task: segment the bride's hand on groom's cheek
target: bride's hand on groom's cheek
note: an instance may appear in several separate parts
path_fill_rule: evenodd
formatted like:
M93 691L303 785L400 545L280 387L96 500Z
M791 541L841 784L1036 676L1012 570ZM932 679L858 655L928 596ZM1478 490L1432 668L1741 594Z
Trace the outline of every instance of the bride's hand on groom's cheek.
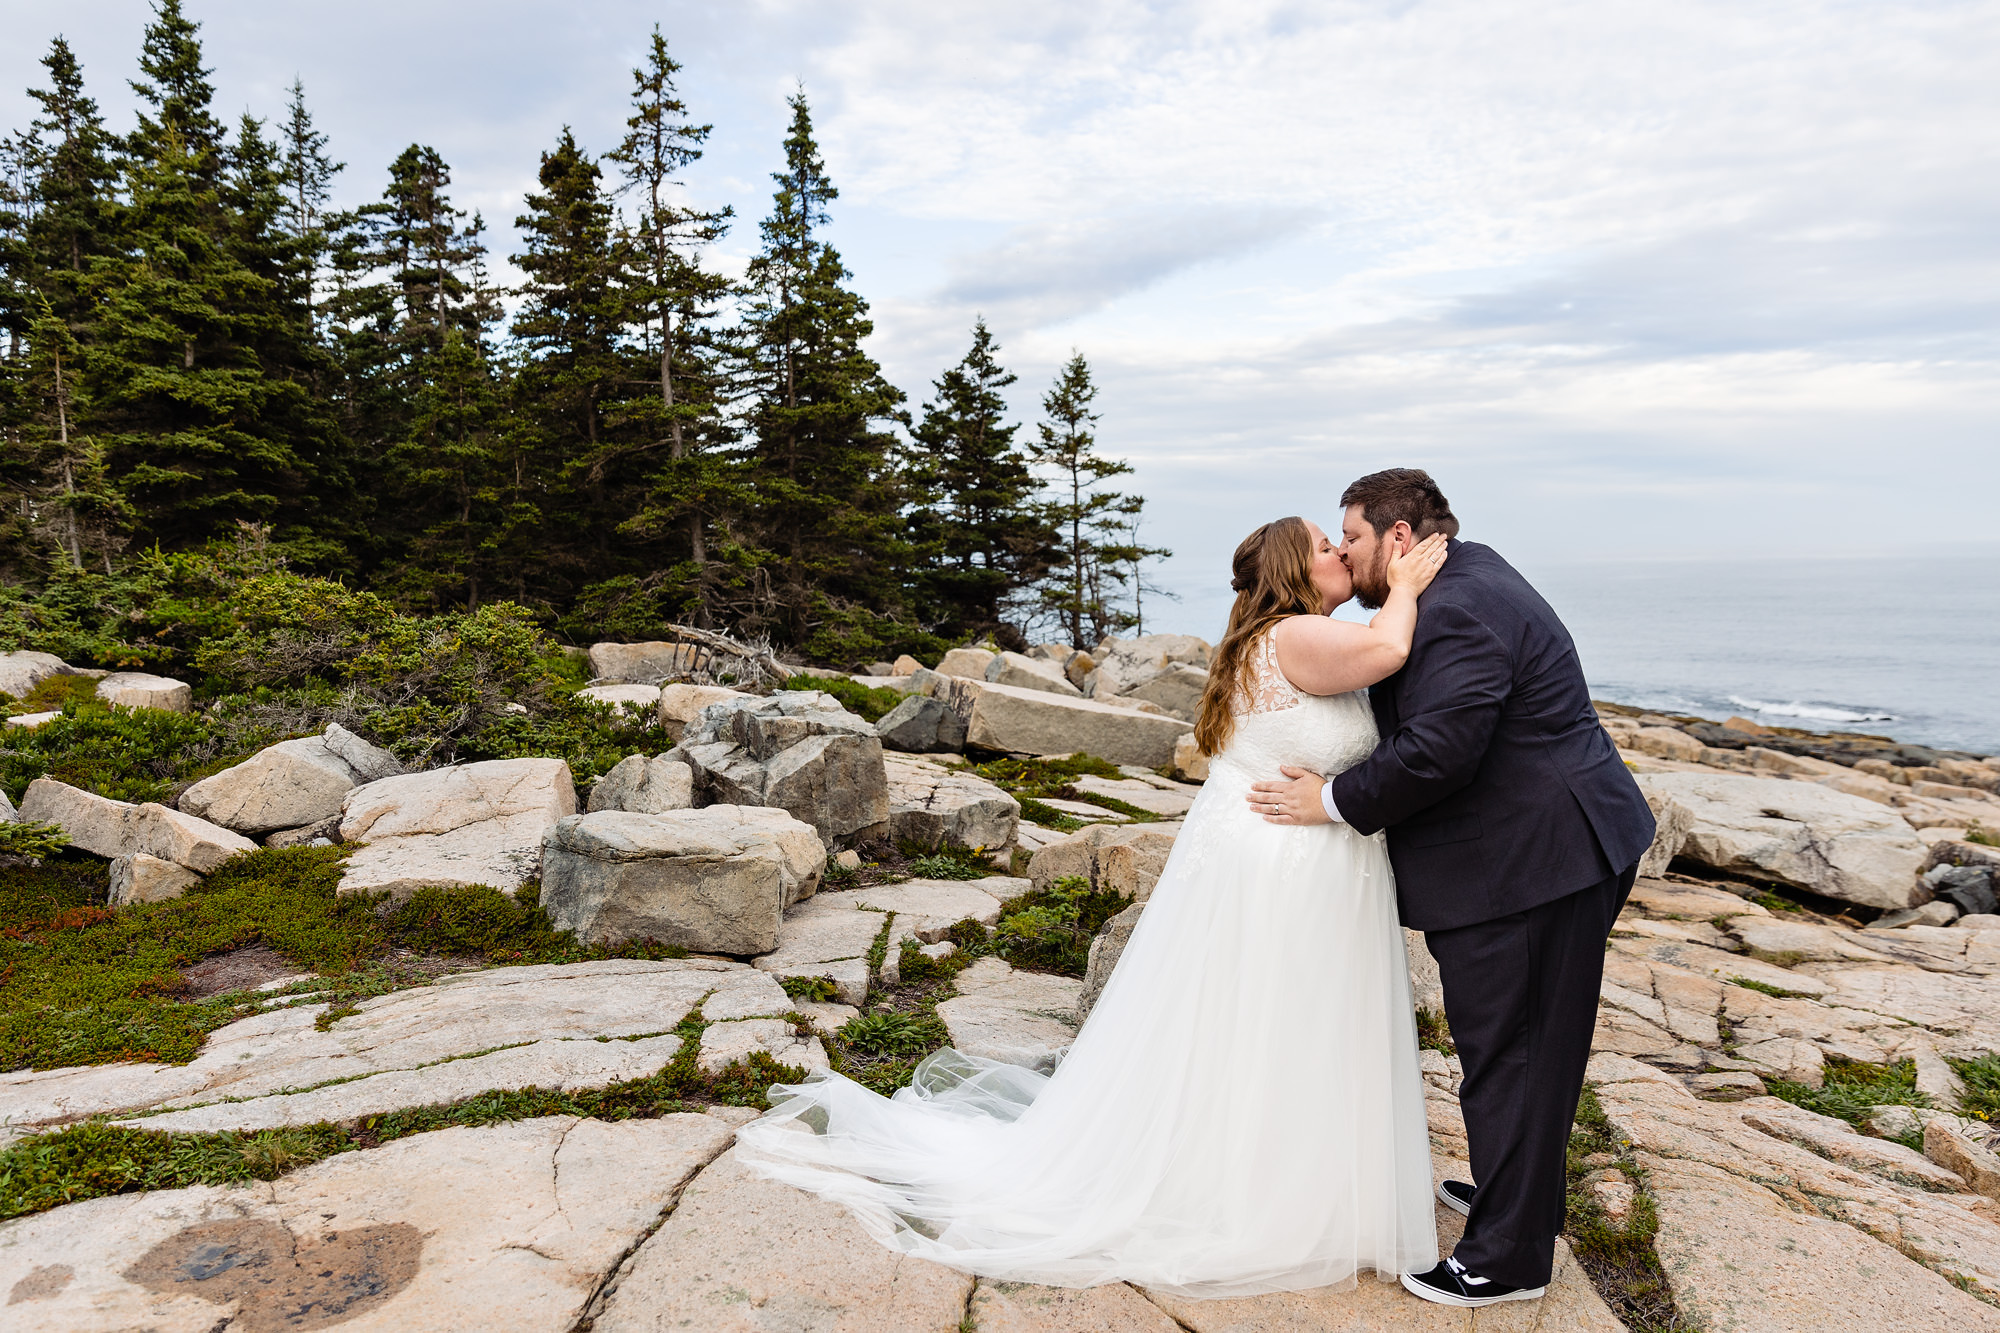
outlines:
M1268 822L1289 825L1325 824L1330 822L1321 800L1321 789L1324 779L1318 774L1306 769L1283 766L1284 781L1271 780L1257 783L1246 798L1251 807Z

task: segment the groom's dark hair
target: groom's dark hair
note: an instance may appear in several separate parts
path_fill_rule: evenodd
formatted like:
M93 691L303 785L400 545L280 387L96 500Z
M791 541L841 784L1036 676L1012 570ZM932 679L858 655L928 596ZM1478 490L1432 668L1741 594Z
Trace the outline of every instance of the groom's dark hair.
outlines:
M1459 533L1459 523L1437 484L1425 470L1413 468L1393 468L1370 474L1351 483L1339 499L1342 507L1361 505L1364 519L1379 537L1399 521L1408 523L1414 538L1420 540L1437 532L1453 538Z

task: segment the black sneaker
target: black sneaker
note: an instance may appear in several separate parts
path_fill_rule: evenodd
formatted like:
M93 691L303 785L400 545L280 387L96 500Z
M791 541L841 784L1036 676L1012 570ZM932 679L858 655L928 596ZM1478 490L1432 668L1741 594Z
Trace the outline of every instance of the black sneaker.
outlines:
M1439 1200L1462 1215L1469 1216L1472 1201L1477 1188L1470 1183L1453 1180L1446 1180L1437 1185L1436 1194Z
M1451 1257L1424 1274L1402 1274L1401 1283L1411 1293L1429 1302L1458 1307L1476 1308L1502 1302L1539 1299L1546 1293L1546 1287L1523 1288L1505 1285L1476 1275Z

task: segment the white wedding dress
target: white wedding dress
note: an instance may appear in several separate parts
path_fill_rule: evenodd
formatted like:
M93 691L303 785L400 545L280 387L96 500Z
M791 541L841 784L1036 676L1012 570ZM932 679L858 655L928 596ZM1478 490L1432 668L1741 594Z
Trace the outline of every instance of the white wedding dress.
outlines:
M888 1100L835 1073L774 1091L775 1109L738 1132L738 1154L756 1171L845 1204L889 1247L988 1277L1074 1287L1122 1280L1176 1294L1217 1298L1349 1283L1365 1268L1384 1280L1437 1263L1430 1155L1407 966L1384 841L1341 825L1273 826L1243 801L1250 785L1291 763L1331 774L1366 757L1378 736L1365 696L1307 697L1282 678L1268 634L1256 654L1254 682L1117 967L1074 1043L1051 1076L943 1049L920 1065L914 1084Z

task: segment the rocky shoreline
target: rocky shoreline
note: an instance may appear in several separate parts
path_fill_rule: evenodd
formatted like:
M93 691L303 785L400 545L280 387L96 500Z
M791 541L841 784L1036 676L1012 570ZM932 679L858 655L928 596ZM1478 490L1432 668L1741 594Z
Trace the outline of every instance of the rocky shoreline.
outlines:
M3 1209L0 1288L42 1327L208 1329L342 1324L356 1328L839 1330L1287 1330L1313 1328L1814 1329L1843 1316L1881 1329L2000 1328L2000 1166L1987 1117L2000 1110L2000 845L2000 763L1865 736L1823 736L1599 706L1600 719L1644 787L1662 828L1610 945L1587 1098L1573 1155L1570 1238L1548 1299L1462 1317L1383 1286L1195 1303L1115 1285L1081 1293L981 1281L884 1251L838 1209L741 1171L727 1147L769 1082L831 1065L886 1089L936 1045L1045 1068L1074 1035L1144 908L1204 772L1190 735L1210 650L1187 635L1068 648L959 648L929 668L908 658L857 676L803 671L766 693L702 678L681 644L597 644L581 696L644 724L647 747L581 786L560 757L532 756L418 770L340 725L268 746L158 802L122 802L46 776L29 785L18 816L104 862L105 906L12 932L25 966L52 932L167 919L258 856L337 856L337 894L387 910L430 894L529 893L552 927L609 957L502 967L449 958L359 1001L260 944L199 963L236 970L231 1014L188 1061L128 1060L0 1072L0 1142L22 1181L88 1133L162 1133L172 1145L319 1143L240 1188L202 1183ZM1437 1171L1466 1176L1465 1133L1433 964L1410 934ZM103 679L95 689L117 708L199 708L183 682ZM42 653L0 655L0 688L18 697L68 666Z

